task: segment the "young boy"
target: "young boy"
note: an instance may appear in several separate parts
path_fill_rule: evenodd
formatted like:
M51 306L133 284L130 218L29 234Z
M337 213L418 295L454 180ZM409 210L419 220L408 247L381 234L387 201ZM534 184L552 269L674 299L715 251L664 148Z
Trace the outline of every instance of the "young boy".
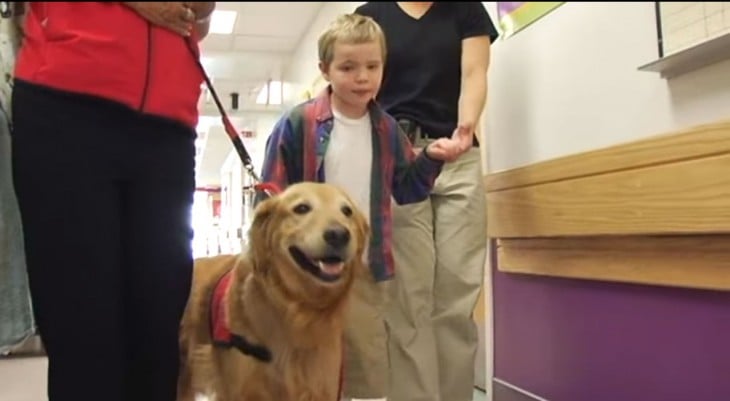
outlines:
M388 363L385 326L383 316L386 291L383 287L394 275L394 263L391 247L391 197L400 204L422 201L428 196L444 162L455 160L472 145L472 133L458 127L451 138L442 138L431 143L416 155L395 120L383 111L374 100L380 87L385 59L385 38L380 28L371 18L349 13L337 18L319 38L319 68L328 85L317 97L294 107L277 122L267 143L262 175L263 181L276 184L281 188L300 181L315 181L335 184L345 189L369 219L372 235L367 254L371 274L355 283L346 330L344 396L353 399L384 399L387 391Z

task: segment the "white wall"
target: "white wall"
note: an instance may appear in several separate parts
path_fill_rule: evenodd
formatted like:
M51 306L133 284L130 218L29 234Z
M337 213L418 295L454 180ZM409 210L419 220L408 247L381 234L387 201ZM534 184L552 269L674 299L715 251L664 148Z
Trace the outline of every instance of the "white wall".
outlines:
M364 2L327 2L322 8L312 23L309 30L302 38L297 48L284 71L284 80L292 84L294 89L291 92L295 98L286 99L289 104L302 100L297 98L303 90L309 88L315 79L320 75L318 67L318 56L317 41L319 36L328 25L332 21L341 14L351 13Z
M534 24L506 40L500 39L494 44L489 79L489 98L485 116L485 131L488 136L488 160L491 171L501 170L620 143L730 116L730 62L718 64L666 81L656 73L638 71L637 67L658 58L654 4L650 2L629 3L611 2L591 3L567 2ZM491 2L486 6L496 20L495 4Z

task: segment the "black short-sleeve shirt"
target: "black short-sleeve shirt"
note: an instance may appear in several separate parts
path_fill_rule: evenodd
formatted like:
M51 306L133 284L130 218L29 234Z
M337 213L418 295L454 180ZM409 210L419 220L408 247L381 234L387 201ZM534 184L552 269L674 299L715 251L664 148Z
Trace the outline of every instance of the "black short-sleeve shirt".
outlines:
M461 82L461 57L462 41L468 37L487 36L493 41L498 37L498 33L482 2L435 2L421 18L416 19L407 14L394 2L368 2L358 7L354 13L372 17L381 27L386 37L387 51L383 82L377 99L384 109L397 119L406 118L418 123L429 136L434 138L450 136L456 127L458 116L458 104Z

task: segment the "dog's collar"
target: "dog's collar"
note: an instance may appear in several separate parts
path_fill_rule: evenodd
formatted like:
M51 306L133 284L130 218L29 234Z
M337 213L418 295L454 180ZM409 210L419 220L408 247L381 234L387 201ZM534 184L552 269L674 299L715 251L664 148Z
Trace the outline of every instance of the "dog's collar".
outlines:
M252 357L262 362L270 362L272 358L270 350L266 346L253 344L247 340L244 336L232 333L227 323L227 309L224 302L225 296L230 288L233 269L231 269L222 276L215 285L210 304L210 327L213 344L220 347L229 348L234 347L244 354Z

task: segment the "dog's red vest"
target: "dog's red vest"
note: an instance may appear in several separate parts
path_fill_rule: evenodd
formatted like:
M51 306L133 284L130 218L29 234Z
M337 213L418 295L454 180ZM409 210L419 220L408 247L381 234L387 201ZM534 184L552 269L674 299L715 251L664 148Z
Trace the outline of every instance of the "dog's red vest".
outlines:
M232 284L232 276L233 270L229 270L217 282L211 297L210 308L210 325L212 341L214 345L226 348L234 347L244 354L252 357L262 362L270 362L272 358L270 350L264 346L250 343L241 335L232 333L228 324L228 311L225 304L225 298Z
M219 280L214 289L210 305L210 316L211 332L214 343L226 344L230 344L231 340L231 333L228 324L227 313L227 309L224 304L224 299L230 288L232 273L233 270L228 270Z
M226 347L235 347L245 354L250 355L263 362L267 362L271 360L271 354L269 350L264 347L251 344L242 337L231 332L228 324L227 311L224 301L232 283L232 269L227 272L219 279L214 288L210 304L210 318L211 336L215 345ZM343 347L341 368L339 381L338 398L342 393L345 366L344 365L344 352L345 344L343 340L342 347Z

